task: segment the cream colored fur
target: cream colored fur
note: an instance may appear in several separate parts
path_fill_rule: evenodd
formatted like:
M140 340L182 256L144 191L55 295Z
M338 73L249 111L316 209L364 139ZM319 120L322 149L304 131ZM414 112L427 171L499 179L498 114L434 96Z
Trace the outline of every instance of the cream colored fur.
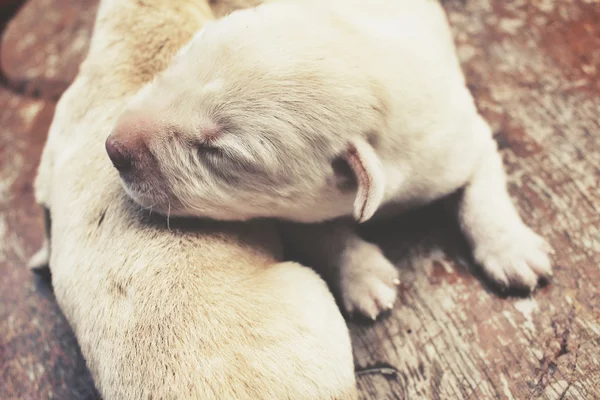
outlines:
M312 264L328 267L347 311L357 311L373 318L395 303L398 273L377 247L358 238L348 216L362 222L435 200L463 189L459 210L461 226L487 276L502 287L536 288L539 277L551 275L548 245L522 222L507 193L503 166L489 127L478 113L461 72L443 8L434 0L363 1L353 0L289 0L234 13L200 31L180 52L166 72L139 92L120 119L109 141L132 156L134 165L148 165L145 178L141 167L122 175L126 192L140 204L161 212L184 216L203 216L224 220L245 220L258 217L273 217L311 224L341 218L315 226L290 225L289 245L302 251Z
M131 95L166 66L174 52L213 16L207 2L186 0L102 0L90 50L77 78L58 104L35 184L37 199L51 215L51 240L31 262L34 269L49 261L56 298L74 331L98 389L105 399L350 399L356 397L352 355L347 328L326 285L312 270L294 263L281 263L281 246L271 223L228 224L224 223L165 220L141 209L127 198L104 150L104 141Z

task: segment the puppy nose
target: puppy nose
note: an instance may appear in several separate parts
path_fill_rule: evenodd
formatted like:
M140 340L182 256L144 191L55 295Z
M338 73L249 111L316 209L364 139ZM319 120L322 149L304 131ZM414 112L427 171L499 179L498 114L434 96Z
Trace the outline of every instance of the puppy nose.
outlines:
M132 168L133 164L133 160L131 155L125 148L122 143L119 142L110 136L105 143L105 147L109 157L113 164L116 169L120 172L127 172Z

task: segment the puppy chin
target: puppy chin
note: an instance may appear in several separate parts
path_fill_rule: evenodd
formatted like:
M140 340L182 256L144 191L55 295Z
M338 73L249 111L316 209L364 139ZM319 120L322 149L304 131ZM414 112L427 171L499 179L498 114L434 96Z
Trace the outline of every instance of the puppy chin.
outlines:
M128 197L132 199L135 203L144 208L148 208L152 207L154 210L159 211L156 207L157 201L154 197L150 191L142 192L129 183L122 180L122 186Z

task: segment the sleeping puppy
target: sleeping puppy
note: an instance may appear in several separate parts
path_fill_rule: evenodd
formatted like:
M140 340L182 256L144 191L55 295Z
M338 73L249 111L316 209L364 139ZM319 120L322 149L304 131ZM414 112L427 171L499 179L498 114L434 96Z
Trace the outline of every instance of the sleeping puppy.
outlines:
M178 53L168 69L140 91L121 116L106 143L107 152L120 173L126 192L140 205L168 215L201 216L222 220L247 220L258 217L271 217L315 225L290 225L291 245L304 251L307 259L329 265L346 310L375 318L386 309L391 308L396 297L397 271L376 246L359 239L348 216L360 222L433 201L462 188L458 211L461 227L472 247L474 257L488 277L502 287L535 288L539 278L551 275L550 249L546 242L523 223L507 192L502 162L488 124L478 113L461 71L444 11L436 1L374 1L367 4L359 0L298 1L290 0L265 4L251 10L238 11L198 32Z
M32 261L32 268L40 268L49 261L56 298L73 329L96 385L104 399L356 399L352 353L346 325L326 284L313 271L296 263L281 263L281 244L273 223L234 223L169 221L167 227L162 217L150 216L125 195L116 172L107 157L103 146L118 114L141 85L165 68L173 53L213 16L207 1L189 0L102 0L88 55L76 79L58 104L35 184L36 198L51 214L51 241Z

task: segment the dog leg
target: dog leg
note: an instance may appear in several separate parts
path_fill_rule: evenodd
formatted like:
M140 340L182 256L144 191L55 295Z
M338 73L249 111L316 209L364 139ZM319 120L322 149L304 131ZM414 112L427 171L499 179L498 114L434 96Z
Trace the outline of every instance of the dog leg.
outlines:
M358 313L374 320L383 312L392 308L397 296L397 286L400 282L398 272L394 265L386 258L378 246L365 241L358 236L352 222L340 220L311 225L288 223L284 223L286 250L290 251L303 262L316 268L331 284L334 291L338 293L342 304L346 312L350 314Z
M464 190L459 205L459 218L462 229L472 247L475 259L482 267L485 274L503 290L509 288L532 291L537 285L539 278L550 276L552 267L549 255L552 250L544 240L523 223L507 192L505 174L501 158L494 141L490 139L490 145L483 155L478 168ZM476 123L476 133L491 136L490 128L483 119L479 118Z
M49 268L50 250L50 211L45 207L43 207L44 213L45 233L43 242L41 247L30 259L28 263L28 268L32 271L36 273L41 273Z

